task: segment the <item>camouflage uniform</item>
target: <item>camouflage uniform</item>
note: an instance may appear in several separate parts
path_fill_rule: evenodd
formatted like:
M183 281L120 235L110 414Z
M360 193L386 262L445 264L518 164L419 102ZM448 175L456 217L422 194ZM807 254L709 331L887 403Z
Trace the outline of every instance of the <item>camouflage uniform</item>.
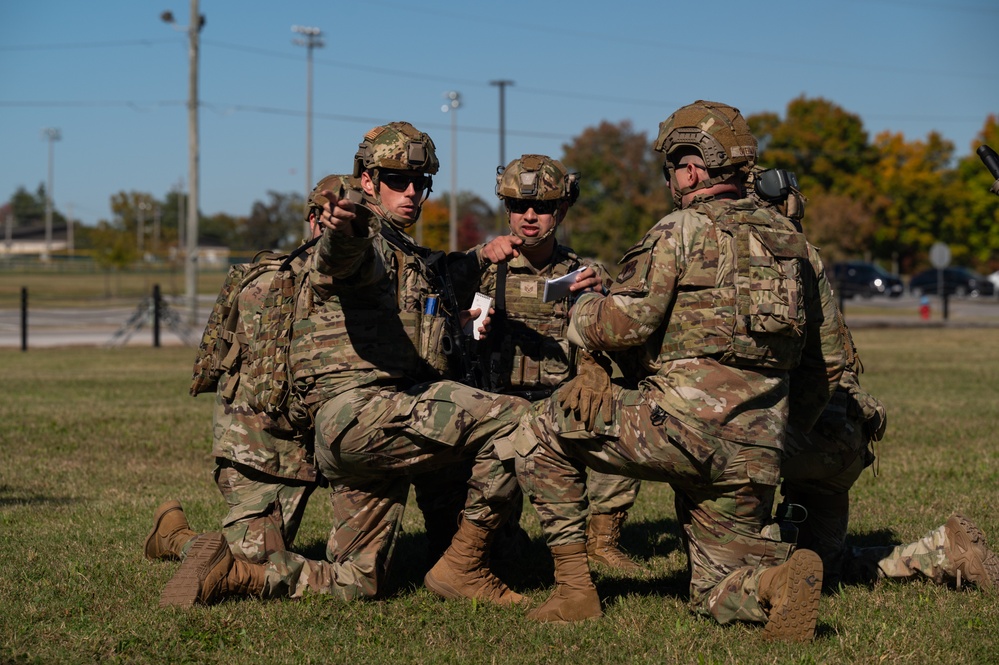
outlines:
M513 258L507 263L508 271L506 278L506 314L503 339L499 341L499 348L490 348L488 385L490 390L501 393L522 394L533 401L548 398L555 389L572 376L575 354L567 339L569 302L564 300L545 303L542 299L545 281L566 275L584 264L572 250L556 242L550 263L539 272L522 256ZM619 475L590 471L586 480L591 514L609 514L628 510L634 505L640 485L640 480ZM487 265L478 288L484 294L495 297L498 265ZM608 287L612 281L602 265L592 264L603 284ZM477 253L482 249L480 245L469 252Z
M983 534L966 518L956 515L915 542L896 546L857 547L845 545L849 522L849 492L863 470L875 461L872 442L882 439L886 425L886 411L881 402L860 387L859 377L863 370L853 339L837 308L835 315L843 329L847 364L836 391L814 427L806 433L794 425L789 425L781 470L783 478L782 489L787 506L802 506L805 510L804 519L798 522L798 546L813 550L822 558L824 569L823 586L829 591L841 584L872 583L885 578L908 578L922 576L938 583L957 580L960 572L967 581L988 587L999 584L999 559L988 548ZM969 559L956 552L969 544L977 561L969 565Z
M229 507L229 512L223 520L222 530L234 554L249 561L264 562L271 553L285 550L294 540L308 499L318 483L313 457L311 432L297 429L284 414L270 415L253 405L253 388L246 375L248 364L248 339L256 333L255 324L260 321L265 300L276 272L262 273L239 294L239 318L235 335L241 346L241 361L236 369L220 379L213 416L213 454L216 458L215 480ZM301 270L305 259L298 258L292 266L295 273Z
M618 350L644 345L651 361L637 391L613 387L614 420L587 431L584 423L549 403L540 405L519 431L517 464L522 486L537 509L550 547L567 545L583 541L587 503L583 480L584 467L649 480L669 482L675 490L677 515L684 528L691 572L691 607L724 623L734 620L765 622L768 614L756 595L763 569L781 562L789 551L771 517L789 406L806 428L819 414L842 373L843 355L827 355L822 349L842 349L838 327L822 320L821 298L832 298L815 255L805 259L804 240L785 219L749 199L729 200L698 196L692 206L664 217L622 260L622 271L607 297L584 293L574 305L568 339L588 350ZM784 293L785 311L774 302L748 316L766 329L768 312L799 318L804 347L757 333L756 363L729 347L738 336L736 311L761 294L752 292L763 287L776 297L787 282L763 282L752 266L765 265L743 255L737 264L736 227L759 223L799 249L791 263L799 269L797 284ZM811 391L789 394L789 370L799 362L798 374L810 376Z
M333 594L346 599L378 596L387 573L411 482L416 476L473 466L463 513L464 523L493 531L509 513L517 484L512 465L512 448L506 439L515 430L529 403L513 396L496 396L444 378L450 365L441 349L445 326L444 309L434 314L427 301L440 293L433 287L423 255L393 220L376 214L359 236L325 231L308 264L308 279L299 294L290 356L298 408L311 415L315 426L317 465L331 484L334 520L327 552L329 561L313 561L288 553L279 561L273 556L266 569L263 596L289 595L296 598L306 591ZM366 138L366 144L377 135L378 128Z

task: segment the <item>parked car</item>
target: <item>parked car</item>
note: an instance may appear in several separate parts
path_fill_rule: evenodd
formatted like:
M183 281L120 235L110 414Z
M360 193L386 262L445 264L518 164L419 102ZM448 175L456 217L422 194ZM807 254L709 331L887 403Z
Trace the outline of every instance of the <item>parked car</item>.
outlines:
M858 295L865 298L880 295L886 295L890 297L899 297L905 290L901 279L875 264L861 261L850 261L833 264L832 280L838 293L845 297L853 297Z
M994 295L996 287L985 277L969 269L961 267L951 267L943 269L944 293L961 297L969 296L973 297ZM938 291L938 269L928 269L914 276L909 283L910 292L914 295L936 295Z

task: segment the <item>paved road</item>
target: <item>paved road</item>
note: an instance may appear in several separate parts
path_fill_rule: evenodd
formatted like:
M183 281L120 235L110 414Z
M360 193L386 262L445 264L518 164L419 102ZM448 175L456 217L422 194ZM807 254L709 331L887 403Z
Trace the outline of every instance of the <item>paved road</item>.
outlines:
M75 346L153 346L151 315L136 308L112 307L62 308L31 309L28 316L28 348ZM949 327L972 326L999 327L999 298L949 299L949 319L943 322L940 298L930 297L931 319L920 319L918 299L909 295L897 298L848 299L843 304L847 322L852 328L871 327ZM0 309L0 347L21 348L21 317L18 309ZM172 325L162 320L160 342L162 346L193 345L199 340L204 323L199 324L194 332ZM214 299L204 299L198 311L206 318ZM177 333L183 332L186 339Z

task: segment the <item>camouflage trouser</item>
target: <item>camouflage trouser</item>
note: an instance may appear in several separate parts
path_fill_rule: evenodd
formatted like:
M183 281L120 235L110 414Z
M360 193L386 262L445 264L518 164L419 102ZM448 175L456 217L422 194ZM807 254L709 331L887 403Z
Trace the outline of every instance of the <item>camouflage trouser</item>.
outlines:
M869 583L886 578L895 578L902 579L917 576L923 576L939 584L955 579L957 571L954 563L946 554L949 544L945 528L943 524L914 542L899 546L853 547L844 548L844 581L850 583Z
M640 486L640 480L619 475L603 473L593 470L588 470L586 483L589 502L589 509L591 514L608 514L631 510L635 502Z
M862 419L844 416L840 418L822 418L808 434L804 434L789 425L781 467L783 479L782 489L786 502L803 506L808 514L798 525L797 546L815 551L822 558L824 569L823 585L828 589L836 587L841 579L845 544L849 522L849 491L866 467L874 461L874 455L869 446L869 436L865 433Z
M311 561L296 555L269 562L263 596L288 595L299 597L306 591L328 593L347 599L377 596L391 563L394 544L399 532L412 477L472 462L472 471L463 512L464 518L483 528L494 529L508 516L517 484L511 460L513 453L509 439L530 404L521 398L489 394L454 382L444 381L415 387L405 391L373 387L351 390L322 405L315 417L317 466L331 483L334 523L328 545L328 562Z
M218 457L214 476L218 487L230 509L222 523L222 530L234 555L255 563L264 563L272 553L286 550L294 541L309 497L318 484L277 478ZM184 545L185 552L193 540Z
M586 467L639 479L671 483L677 498L678 517L684 528L691 576L690 603L693 610L713 617L722 624L735 620L765 622L768 616L755 595L763 568L782 562L789 555L789 547L781 541L771 517L779 470L779 451L702 437L695 444L696 433L646 402L637 391L614 388L614 422L591 432L571 413L566 414L552 402L541 403L523 421L517 435L517 473L524 490L536 508L549 546L585 543L587 512ZM711 447L711 454L700 463L691 450Z

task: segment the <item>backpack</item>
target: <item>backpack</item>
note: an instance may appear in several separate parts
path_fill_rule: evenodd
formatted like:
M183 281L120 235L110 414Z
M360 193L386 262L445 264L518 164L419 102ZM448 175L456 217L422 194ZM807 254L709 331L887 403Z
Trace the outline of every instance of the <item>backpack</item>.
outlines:
M192 382L189 392L194 396L217 389L219 379L236 365L240 357L240 346L235 335L238 319L238 297L244 288L263 273L279 269L287 256L264 252L257 255L252 262L237 264L230 267L207 322L193 367Z

